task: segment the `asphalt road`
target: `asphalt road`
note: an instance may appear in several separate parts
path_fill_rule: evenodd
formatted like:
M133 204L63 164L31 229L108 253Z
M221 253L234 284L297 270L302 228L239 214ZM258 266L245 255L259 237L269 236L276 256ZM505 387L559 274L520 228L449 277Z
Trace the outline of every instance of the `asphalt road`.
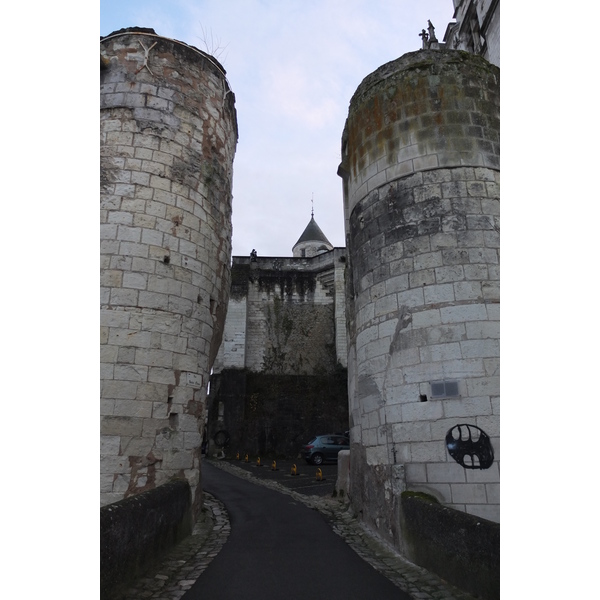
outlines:
M234 476L203 462L203 488L223 502L229 514L232 531L223 548L184 596L182 600L338 600L411 600L409 596L364 561L334 532L321 514L296 501L289 496Z
M274 481L290 489L306 495L332 496L337 478L337 464L324 464L319 467L307 464L304 459L290 460L280 460L275 463L276 470L272 470L272 461L267 460L258 468L256 460L246 463L242 460L224 459L228 462L251 473L253 477ZM296 465L296 476L291 475L292 465ZM317 469L321 470L321 479L317 479Z

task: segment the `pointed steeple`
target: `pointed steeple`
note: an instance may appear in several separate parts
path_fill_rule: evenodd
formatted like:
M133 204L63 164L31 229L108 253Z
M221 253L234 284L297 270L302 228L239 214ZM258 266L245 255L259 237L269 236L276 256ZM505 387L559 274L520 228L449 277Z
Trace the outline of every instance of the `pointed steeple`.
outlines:
M292 249L294 257L311 257L316 255L333 249L333 245L329 241L314 219L314 211L311 211L311 218L306 228Z

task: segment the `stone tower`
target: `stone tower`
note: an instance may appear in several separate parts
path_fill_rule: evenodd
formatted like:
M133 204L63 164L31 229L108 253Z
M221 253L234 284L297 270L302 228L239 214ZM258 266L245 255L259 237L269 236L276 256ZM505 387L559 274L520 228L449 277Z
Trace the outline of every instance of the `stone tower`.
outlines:
M322 253L327 252L333 249L333 245L329 241L315 220L313 214L309 223L300 237L292 249L294 257L312 257Z
M101 40L101 504L107 504L155 487L174 477L185 477L192 487L196 511L200 502L200 452L205 414L206 392L211 366L220 344L230 288L232 169L237 137L235 101L221 65L214 58L189 45L156 35L152 29L133 28L117 31Z
M401 490L427 491L447 506L498 522L499 516L499 69L479 56L453 50L421 50L385 64L363 80L352 98L342 141L342 161L339 172L344 182L344 201L349 267L348 354L350 418L352 451L350 496L366 521L399 546L397 517Z

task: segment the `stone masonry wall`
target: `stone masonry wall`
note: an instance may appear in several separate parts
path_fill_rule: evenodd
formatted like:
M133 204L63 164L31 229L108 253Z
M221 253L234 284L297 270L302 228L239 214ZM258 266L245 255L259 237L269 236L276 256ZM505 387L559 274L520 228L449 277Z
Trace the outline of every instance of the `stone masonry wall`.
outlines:
M248 293L247 366L250 370L274 374L310 374L320 371L331 371L335 366L334 307L332 298L327 296L327 291L315 273L285 273L257 271L255 281L250 284Z
M352 453L350 495L367 522L400 547L399 494L404 488L428 492L447 505L497 522L499 516L499 70L480 57L457 51L426 50L407 54L367 76L352 99L342 142L342 161L339 172L343 176L349 259L349 392ZM446 433L459 423L480 427L490 437L495 457L489 469L467 469L452 458L446 447ZM433 383L454 382L458 389L433 398Z
M152 30L135 28L116 32L101 40L101 504L107 504L152 488L174 477L185 477L191 485L195 512L200 502L200 451L209 371L220 343L230 287L232 165L238 136L234 99L222 68L213 58L186 44L157 36Z
M247 368L252 371L276 374L311 374L331 372L339 362L344 367L346 362L345 292L344 288L345 250L339 248L314 257L294 258L259 257L253 261L245 257L233 257L231 294L223 341L215 362L214 373L225 369Z

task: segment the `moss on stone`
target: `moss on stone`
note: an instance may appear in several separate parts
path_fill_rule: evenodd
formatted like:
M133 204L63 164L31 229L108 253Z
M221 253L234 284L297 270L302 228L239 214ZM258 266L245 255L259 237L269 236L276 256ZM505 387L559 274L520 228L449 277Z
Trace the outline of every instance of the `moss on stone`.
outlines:
M422 499L422 500L434 503L439 504L438 499L431 495L424 492L416 491L408 491L401 492L401 497L406 498L410 497L415 498Z

